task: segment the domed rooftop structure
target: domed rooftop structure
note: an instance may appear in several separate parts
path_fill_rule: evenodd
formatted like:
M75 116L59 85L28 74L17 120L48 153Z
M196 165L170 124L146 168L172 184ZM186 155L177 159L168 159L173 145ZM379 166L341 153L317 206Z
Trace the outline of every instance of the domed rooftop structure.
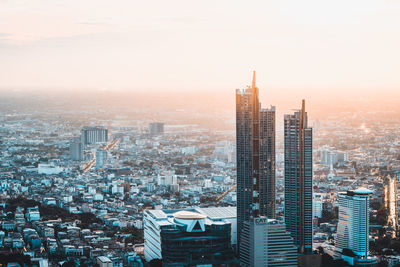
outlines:
M174 218L186 220L195 220L204 219L208 216L206 216L202 214L197 213L189 211L182 210L184 211L179 211L173 214Z
M354 193L359 194L370 194L374 193L370 190L364 187L361 187L359 188L355 190L354 189Z

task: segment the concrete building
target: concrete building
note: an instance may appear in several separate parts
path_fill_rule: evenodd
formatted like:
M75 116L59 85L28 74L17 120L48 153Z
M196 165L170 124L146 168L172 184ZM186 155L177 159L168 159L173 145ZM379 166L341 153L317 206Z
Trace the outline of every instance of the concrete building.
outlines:
M101 267L113 267L113 263L112 263L111 259L108 259L110 258L103 256L101 256L97 258L97 264Z
M107 160L107 156L108 152L106 150L102 149L97 149L96 152L96 169L98 169L103 168Z
M39 163L38 166L38 174L42 174L49 175L59 174L65 170L61 167L53 165L55 164Z
M80 139L78 138L76 138L71 141L69 149L71 159L75 161L82 161L83 159L83 145Z
M108 141L108 129L104 127L98 126L96 127L84 127L81 131L81 141L84 146L91 144L107 143Z
M320 194L314 194L313 199L313 218L322 218L323 204L322 199L322 195Z

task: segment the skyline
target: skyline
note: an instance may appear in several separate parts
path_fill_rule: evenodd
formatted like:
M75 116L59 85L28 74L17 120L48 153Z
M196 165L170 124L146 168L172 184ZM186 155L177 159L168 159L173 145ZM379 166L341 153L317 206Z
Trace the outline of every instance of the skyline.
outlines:
M122 90L130 92L214 92L226 93L241 84L255 68L259 77L263 77L258 83L261 90L268 90L277 100L288 94L302 94L307 100L309 95L332 96L345 93L354 96L373 98L383 93L389 98L399 97L400 79L396 72L400 65L400 54L396 52L400 44L397 30L400 25L400 3L392 1L337 1L330 3L309 0L298 3L292 1L266 2L256 1L250 4L233 1L201 2L188 2L176 1L149 3L123 1L114 6L105 1L92 1L63 3L51 1L0 1L2 19L0 34L0 72L6 79L0 79L0 91L25 88L77 89L88 88L113 91ZM270 101L274 105L280 104Z
M400 52L400 0L301 0L248 1L230 0L172 0L166 1L110 0L0 0L0 203L0 266L74 266L100 267L221 266L342 267L349 266L400 267L400 134Z

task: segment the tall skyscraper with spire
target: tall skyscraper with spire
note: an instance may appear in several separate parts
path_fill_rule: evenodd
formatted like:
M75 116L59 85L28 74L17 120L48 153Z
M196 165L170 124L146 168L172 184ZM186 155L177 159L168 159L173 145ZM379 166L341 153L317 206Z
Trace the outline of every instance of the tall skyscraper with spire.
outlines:
M256 86L256 74L254 70L253 75L252 85L244 89L236 89L236 133L237 155L237 202L238 244L240 243L241 231L244 222L262 216L266 216L269 218L275 218L275 106L268 109L261 109L261 105L259 101L259 92Z
M284 161L285 175L285 221L287 228L294 240L295 244L298 248L299 252L305 254L312 254L312 186L313 182L312 149L312 128L308 127L308 121L307 114L305 110L305 100L303 100L301 110L289 115L284 115L284 153L285 157Z

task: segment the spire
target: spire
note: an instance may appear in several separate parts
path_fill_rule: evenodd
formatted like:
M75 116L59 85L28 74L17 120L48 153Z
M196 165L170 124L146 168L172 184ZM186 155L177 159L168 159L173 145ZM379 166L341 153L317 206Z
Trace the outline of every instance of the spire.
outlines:
M253 77L252 84L252 88L255 88L256 86L256 71L253 71Z
M307 127L306 125L305 110L305 99L302 100L301 116L302 117L301 124L303 128Z

